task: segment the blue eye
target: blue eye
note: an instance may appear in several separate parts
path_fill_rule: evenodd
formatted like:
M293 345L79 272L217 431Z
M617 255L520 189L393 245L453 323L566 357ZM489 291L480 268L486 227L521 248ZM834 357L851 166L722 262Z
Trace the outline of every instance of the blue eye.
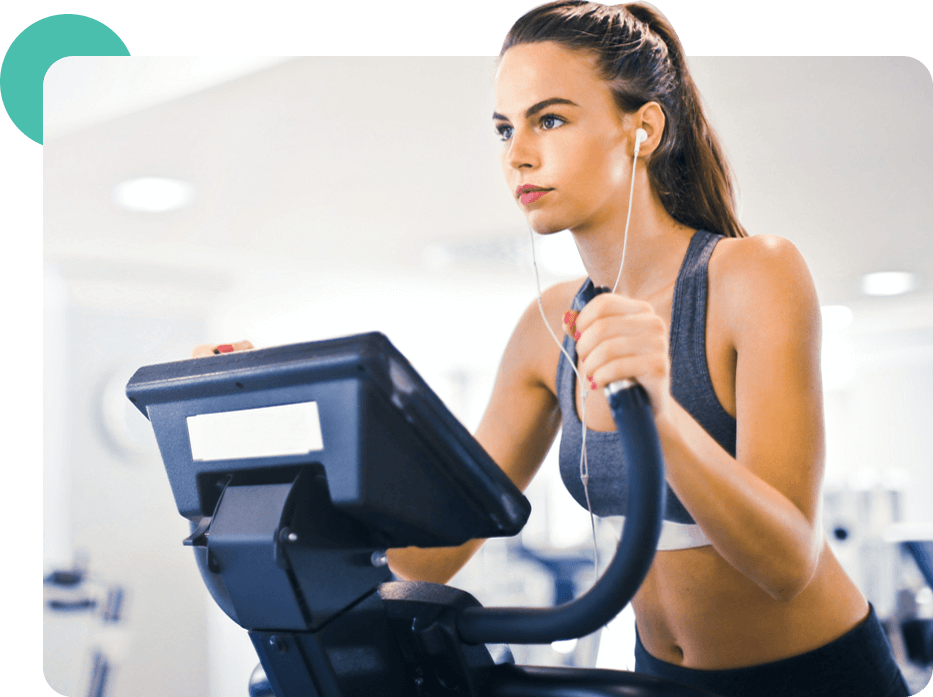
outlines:
M559 116L552 114L546 114L538 120L538 124L546 131L552 131L556 128L559 128L567 122ZM512 127L506 124L501 124L496 127L496 131L499 135L499 139L504 142L512 137Z

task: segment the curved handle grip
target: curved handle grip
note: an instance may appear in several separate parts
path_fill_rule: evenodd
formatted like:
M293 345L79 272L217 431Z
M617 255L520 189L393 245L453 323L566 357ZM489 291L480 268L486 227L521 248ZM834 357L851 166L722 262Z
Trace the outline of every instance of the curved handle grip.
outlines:
M612 561L594 586L581 597L554 608L466 608L457 616L457 628L462 640L468 643L513 643L540 644L583 636L593 632L613 619L631 600L646 575L654 556L660 534L666 489L661 448L648 396L644 388L632 381L620 381L605 389L625 454L630 484L627 505L627 516L622 536Z

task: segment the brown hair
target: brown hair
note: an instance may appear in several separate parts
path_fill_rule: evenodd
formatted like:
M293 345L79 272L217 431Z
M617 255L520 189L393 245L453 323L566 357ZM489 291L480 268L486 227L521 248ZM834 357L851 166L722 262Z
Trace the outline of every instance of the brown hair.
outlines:
M732 237L744 237L748 234L737 218L732 173L718 139L705 118L699 93L690 75L679 39L670 24L657 9L643 3L609 6L583 0L556 0L533 9L515 22L504 41L499 57L514 45L547 41L557 42L568 48L589 51L595 54L600 75L609 85L618 107L625 113L634 112L647 102L657 102L665 114L666 122L660 143L648 160L649 179L667 212L679 223Z

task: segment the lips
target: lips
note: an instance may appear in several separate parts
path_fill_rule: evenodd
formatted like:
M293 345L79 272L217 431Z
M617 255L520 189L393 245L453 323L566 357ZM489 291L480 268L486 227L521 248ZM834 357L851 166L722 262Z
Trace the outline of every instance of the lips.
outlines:
M516 190L516 194L522 204L526 205L538 200L539 199L551 190L538 186L527 184L519 186Z
M550 190L542 187L530 184L523 184L518 186L516 190L516 195L519 195L527 193L542 191L546 191Z

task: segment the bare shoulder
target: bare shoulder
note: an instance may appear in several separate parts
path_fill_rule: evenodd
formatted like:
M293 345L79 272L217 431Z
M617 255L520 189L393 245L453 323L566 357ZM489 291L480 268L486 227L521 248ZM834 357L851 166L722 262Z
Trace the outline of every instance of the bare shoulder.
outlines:
M763 322L813 327L819 324L819 304L811 275L803 256L792 242L779 236L762 234L743 238L724 238L718 244L709 265L710 295L717 297L733 338L738 342L742 333L749 325Z
M555 391L555 372L560 349L550 334L552 331L559 341L563 340L562 322L564 313L570 308L575 295L585 279L581 279L555 284L542 292L540 308L536 297L529 305L521 317L506 352L503 362L509 362L516 370L519 362L523 370L528 377L547 386L551 391ZM541 315L542 309L548 324L546 326Z

